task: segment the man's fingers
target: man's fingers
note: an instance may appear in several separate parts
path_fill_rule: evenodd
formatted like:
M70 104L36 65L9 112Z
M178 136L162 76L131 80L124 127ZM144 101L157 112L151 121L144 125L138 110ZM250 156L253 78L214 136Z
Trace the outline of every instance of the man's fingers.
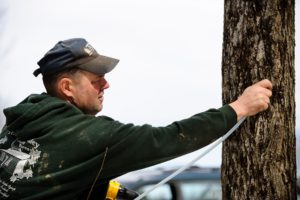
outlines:
M264 98L260 98L257 100L256 107L256 111L252 113L254 113L255 114L259 112L261 112L267 110L269 106L268 100Z
M258 91L263 94L267 96L267 97L271 97L272 95L272 84L269 80L265 79L256 83L256 86L260 87L260 89Z
M256 83L258 85L262 87L266 88L270 90L272 89L272 85L271 81L267 80L269 79L266 79L262 80Z
M269 80L265 79L261 81L260 81L255 84L248 87L245 90L239 98L235 101L230 104L236 112L238 116L238 120L241 116L251 116L256 114L267 109L268 109L270 102L270 98L272 95L272 84Z
M266 110L269 106L270 102L270 98L267 96L261 96L258 101L259 101L260 106L264 109L262 110Z
M272 91L270 89L262 88L262 93L268 97L271 97L272 95Z

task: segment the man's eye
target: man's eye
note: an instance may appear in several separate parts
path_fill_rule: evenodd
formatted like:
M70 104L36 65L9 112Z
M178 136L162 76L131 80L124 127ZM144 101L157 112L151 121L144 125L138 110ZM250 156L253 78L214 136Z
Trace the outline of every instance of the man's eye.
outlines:
M99 84L101 82L98 80L94 81L91 81L92 84Z

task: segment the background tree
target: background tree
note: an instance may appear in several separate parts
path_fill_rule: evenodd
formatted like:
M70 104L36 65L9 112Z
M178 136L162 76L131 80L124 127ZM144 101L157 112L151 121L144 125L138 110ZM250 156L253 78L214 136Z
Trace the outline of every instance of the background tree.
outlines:
M296 199L295 117L295 82L294 61L295 35L294 10L295 4L294 0L255 0L251 1L243 0L225 0L224 7L224 25L222 71L223 97L223 103L227 103L237 98L245 88L253 83L266 78L272 81L274 87L271 102L270 109L254 117L249 117L235 135L224 142L222 157L222 181L223 199L281 199Z

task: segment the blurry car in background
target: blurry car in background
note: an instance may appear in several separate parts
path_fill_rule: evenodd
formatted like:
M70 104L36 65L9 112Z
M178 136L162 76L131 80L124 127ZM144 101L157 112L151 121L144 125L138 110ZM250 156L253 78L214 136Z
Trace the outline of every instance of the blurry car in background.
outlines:
M168 182L162 185L149 193L144 199L147 200L222 200L222 191L220 179L220 168L207 168L193 167L186 170L181 173ZM148 190L156 184L177 170L154 169L152 170L144 170L133 172L118 178L117 181L128 188L136 191L140 194Z
M219 168L207 168L193 167L184 171L176 176L168 182L160 186L154 190L149 193L143 200L222 200L221 176ZM131 189L141 194L148 190L165 178L172 174L177 169L153 169L136 171L117 178L118 183L119 182L127 188ZM300 177L298 177L297 184L297 199L300 200Z

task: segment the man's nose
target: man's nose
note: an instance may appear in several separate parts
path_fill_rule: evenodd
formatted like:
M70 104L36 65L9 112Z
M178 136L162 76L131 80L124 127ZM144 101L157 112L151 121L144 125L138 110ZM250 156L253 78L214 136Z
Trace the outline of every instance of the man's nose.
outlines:
M110 86L108 82L106 80L105 83L103 87L103 89L108 89Z
M104 89L108 89L110 86L107 80L105 79L103 79L103 82L102 82L100 87L104 90Z

